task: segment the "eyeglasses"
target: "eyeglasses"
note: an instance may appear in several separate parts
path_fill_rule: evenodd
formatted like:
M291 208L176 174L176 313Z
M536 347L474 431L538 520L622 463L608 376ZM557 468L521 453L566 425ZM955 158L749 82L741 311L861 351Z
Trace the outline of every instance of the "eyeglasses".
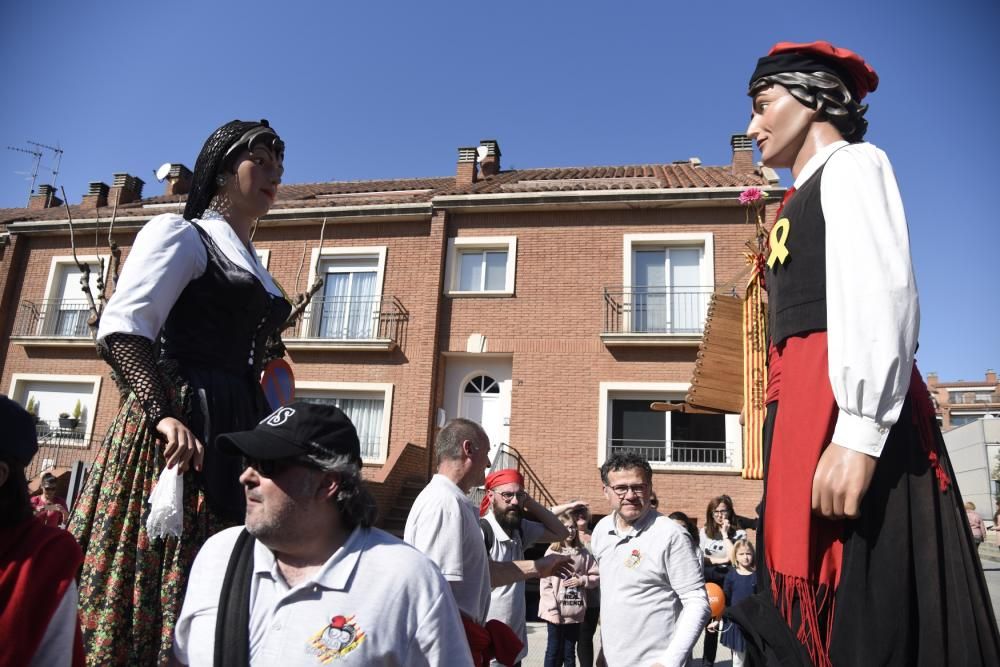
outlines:
M640 484L626 485L622 484L608 487L620 498L625 498L630 491L637 496L643 496L647 494L648 490L648 484Z
M519 502L523 502L527 496L527 492L523 491L511 492L497 492L505 502L509 503L516 497Z
M729 510L714 510L712 515L719 516L727 516L729 515L731 511Z

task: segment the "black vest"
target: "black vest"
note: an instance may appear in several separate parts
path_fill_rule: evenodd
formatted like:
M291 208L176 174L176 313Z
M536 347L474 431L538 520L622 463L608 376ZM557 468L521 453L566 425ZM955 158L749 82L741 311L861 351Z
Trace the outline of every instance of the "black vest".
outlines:
M788 252L783 261L777 259L769 266L766 278L771 340L777 346L790 336L826 329L825 221L821 201L821 182L825 163L793 195L786 204L771 236L771 248L768 260L780 251L780 245ZM777 228L788 225L780 244L775 244L775 233L781 234Z
M265 346L269 334L277 329L290 312L291 307L285 299L271 296L255 275L228 259L199 225L194 224L207 250L207 264L204 274L187 285L172 308L161 331L161 351L164 358L179 360L184 366L206 366L259 378Z

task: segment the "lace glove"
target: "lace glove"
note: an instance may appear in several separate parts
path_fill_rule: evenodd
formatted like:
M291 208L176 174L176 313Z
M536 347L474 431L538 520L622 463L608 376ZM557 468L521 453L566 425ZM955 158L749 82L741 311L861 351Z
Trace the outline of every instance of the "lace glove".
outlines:
M157 368L152 342L143 336L116 332L104 337L102 341L104 356L120 379L135 394L153 428L165 417L173 416L169 399Z

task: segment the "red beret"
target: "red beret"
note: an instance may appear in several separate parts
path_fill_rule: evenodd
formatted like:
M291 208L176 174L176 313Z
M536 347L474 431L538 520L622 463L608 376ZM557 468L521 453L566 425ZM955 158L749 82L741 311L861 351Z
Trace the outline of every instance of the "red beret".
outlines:
M879 80L877 73L862 57L850 50L834 46L827 41L816 41L808 43L779 42L772 47L767 56L760 58L751 79L751 84L759 78L779 73L796 72L824 71L839 77L849 89L856 100L861 100L868 93L876 90Z

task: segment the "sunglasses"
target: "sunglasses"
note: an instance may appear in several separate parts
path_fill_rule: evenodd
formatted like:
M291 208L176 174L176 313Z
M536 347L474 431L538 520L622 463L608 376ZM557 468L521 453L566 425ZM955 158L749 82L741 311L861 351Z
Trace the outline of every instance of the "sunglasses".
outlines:
M319 469L315 466L302 460L298 457L265 460L246 457L242 459L244 468L252 468L261 476L272 479L279 476L291 467L302 467L314 469Z

